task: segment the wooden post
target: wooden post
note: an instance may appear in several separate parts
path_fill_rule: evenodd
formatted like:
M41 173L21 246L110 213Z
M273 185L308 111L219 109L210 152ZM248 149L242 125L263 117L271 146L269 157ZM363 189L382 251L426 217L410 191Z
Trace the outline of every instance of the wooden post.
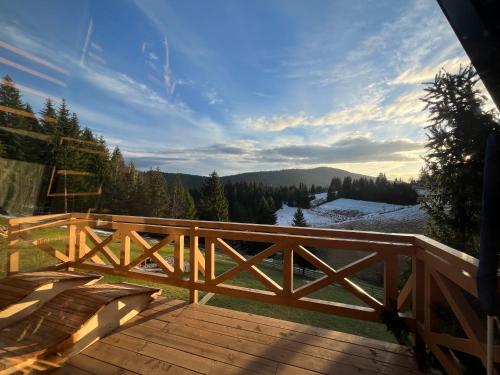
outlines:
M77 260L84 256L87 250L86 239L86 234L82 227L77 228L77 232L76 236L77 240L76 246L77 246L76 252Z
M120 250L120 265L121 267L125 267L129 265L130 263L130 237L127 230L123 230L121 233L121 237L120 242L121 245Z
M205 279L206 281L210 281L214 279L215 277L215 247L214 243L211 239L207 238L205 241Z
M283 292L285 295L289 295L293 293L293 251L291 247L289 247L284 249L283 273Z
M70 262L74 262L76 259L76 225L72 223L74 219L70 219L67 228L67 255L69 259Z
M424 304L425 286L425 264L423 260L413 257L412 264L412 271L414 274L414 282L412 294L412 310L414 318L420 323L424 324L424 314L425 308Z
M175 240L174 251L174 274L177 278L181 278L182 274L184 271L184 235L177 235Z
M398 265L398 260L397 253L386 258L384 264L384 304L386 308L391 310L397 307L398 285L399 278Z
M7 259L7 275L15 274L19 272L19 247L18 249L19 236L16 232L21 228L17 225L15 226L9 224L8 230Z
M198 237L196 233L199 227L192 227L190 231L190 283L191 281L190 290L190 302L197 304L198 302L199 293L194 284L198 281L199 260L198 257Z

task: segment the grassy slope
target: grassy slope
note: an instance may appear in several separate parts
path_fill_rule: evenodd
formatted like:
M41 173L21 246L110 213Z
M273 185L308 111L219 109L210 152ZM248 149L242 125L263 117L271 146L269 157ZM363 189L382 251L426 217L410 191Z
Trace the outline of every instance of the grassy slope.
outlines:
M379 339L386 341L395 342L393 337L382 324L367 322L293 308L268 304L220 295L217 295L210 300L208 304L287 320L359 335ZM20 263L21 271L26 271L53 264L55 259L23 242L20 246L21 252ZM148 282L116 276L105 275L102 282L111 282L126 281L163 289L163 295L172 298L188 300L188 290L167 285ZM330 286L315 293L311 297L327 300L362 305L364 304L339 286ZM263 285L245 271L227 282L231 284L259 289L264 289ZM58 229L43 229L37 231L37 235L54 239L51 245L59 249L64 249L64 241L58 238L64 235L64 230ZM235 262L224 256L216 255L216 266L217 274L221 274L235 266ZM4 277L6 273L6 240L0 236L0 277ZM283 276L280 271L263 266L259 266L263 271L280 284ZM293 284L297 287L309 281L305 278L296 275ZM132 244L132 257L137 256L141 251ZM162 255L172 255L172 248L167 248L161 251ZM110 248L118 254L119 250L119 244L110 244ZM0 225L5 225L5 219L0 218Z

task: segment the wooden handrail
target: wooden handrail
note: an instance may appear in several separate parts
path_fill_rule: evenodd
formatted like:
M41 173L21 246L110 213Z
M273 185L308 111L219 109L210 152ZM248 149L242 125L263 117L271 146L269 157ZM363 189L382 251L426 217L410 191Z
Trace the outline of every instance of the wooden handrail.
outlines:
M475 277L478 265L478 260L422 235L382 233L329 229L290 227L252 224L94 214L72 213L10 219L8 235L8 272L19 272L19 242L24 241L53 256L61 263L54 267L78 268L167 284L190 289L190 302L198 303L198 291L222 294L371 321L381 322L383 310L397 311L413 332L421 337L449 373L460 373L460 368L450 351L457 350L476 356L485 361L483 316L476 309L477 294ZM384 263L384 301L378 300L349 278L355 274L378 263ZM335 270L306 248L365 251L366 255L360 259ZM364 302L365 306L354 305L311 298L311 294L336 282L354 296ZM298 288L293 285L294 256L302 257L315 267L322 276ZM37 238L36 229L66 226L66 249L61 251L49 245L49 239ZM446 305L461 326L466 337L455 336L449 332L442 332L439 316L436 312L440 305ZM283 254L283 278L281 282L271 279L258 265L262 260L279 252ZM244 257L232 246L240 240L268 244L266 249L251 257ZM248 272L266 288L265 290L240 287L227 283L242 272ZM400 274L398 256L405 256L412 260L411 274L404 286L399 290L398 285ZM235 261L235 267L217 275L216 251ZM139 270L135 267L148 258L155 262L161 273L154 273ZM158 253L166 246L174 246L174 261L171 265ZM184 247L185 239L189 239L189 272L185 272ZM150 233L160 237L156 244L150 244L141 233ZM142 253L138 257L131 252L131 243L135 243ZM96 233L95 228L110 231L106 238ZM114 252L109 246L114 242L120 242L119 252ZM500 348L496 347L496 361L500 363ZM198 278L201 271L203 279ZM205 243L201 249L199 243Z

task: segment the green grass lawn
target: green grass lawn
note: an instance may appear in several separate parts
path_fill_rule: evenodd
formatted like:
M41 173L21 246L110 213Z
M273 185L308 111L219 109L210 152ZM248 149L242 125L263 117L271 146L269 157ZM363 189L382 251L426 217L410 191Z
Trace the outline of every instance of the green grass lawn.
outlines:
M281 319L378 339L395 343L394 337L388 332L383 324L368 322L294 308L269 304L221 295L215 295L207 304ZM20 271L27 271L56 263L56 259L27 243L22 241L20 245ZM102 282L113 282L126 281L162 289L162 295L172 298L188 300L189 290L180 288L167 285L111 275L104 275ZM310 297L326 300L359 305L364 306L362 302L339 286L333 285L314 293ZM63 229L50 228L33 231L33 236L41 236L54 239L49 243L62 252L65 247L65 242L60 237L66 233ZM266 289L263 285L248 272L242 272L225 283L229 284L258 289ZM217 254L215 267L217 276L235 266L235 262L225 256ZM0 277L4 277L6 273L6 240L0 236ZM262 265L258 267L274 280L281 284L282 278L282 272ZM311 280L295 274L294 281L295 288ZM132 259L140 254L141 251L132 241L131 252ZM166 247L159 252L164 256L173 254L173 247ZM108 246L118 255L120 243L113 243ZM6 220L0 217L0 225L6 225ZM187 248L185 252L186 260L188 255Z

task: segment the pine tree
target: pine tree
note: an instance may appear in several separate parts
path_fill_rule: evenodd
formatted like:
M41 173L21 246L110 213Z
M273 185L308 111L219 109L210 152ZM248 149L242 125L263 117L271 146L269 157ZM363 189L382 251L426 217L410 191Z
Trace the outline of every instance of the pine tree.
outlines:
M449 245L473 254L478 250L483 167L486 140L489 133L500 130L493 115L483 110L484 99L477 87L478 77L473 67L469 66L461 69L457 74L450 74L443 70L437 74L434 81L424 90L428 93L423 99L430 114L430 125L426 127L428 139L427 146L428 152L425 159L426 164L421 177L428 192L422 203L430 218L427 229L429 235Z
M25 147L25 143L22 137L18 134L7 129L10 128L18 129L22 128L23 117L17 114L5 111L0 111L0 144L2 144L3 153L6 158L18 160L25 160L29 161L30 156L28 151ZM0 105L1 105L10 109L25 110L20 91L17 88L14 84L10 76L6 75L0 85Z
M297 208L297 209L294 215L292 223L292 226L299 227L306 227L309 225L308 224L305 219L303 212L301 208Z
M194 219L196 216L196 210L193 198L187 189L185 188L179 175L174 178L173 184L169 187L169 193L171 198L170 211L169 218Z
M123 156L118 146L113 151L109 163L109 168L103 182L103 196L101 205L106 210L116 214L127 214L128 212L126 205L127 203L126 198L126 178L127 168L125 164ZM85 129L83 133L85 135Z
M55 132L56 126L55 120L57 116L56 110L50 97L46 101L43 108L40 112L40 123L42 128L42 132L48 134L52 134Z
M276 214L275 210L274 205L270 205L268 200L263 196L262 196L257 209L256 223L260 224L264 224L275 225L277 220Z
M201 192L199 208L199 215L201 219L213 221L228 221L229 219L228 203L224 194L224 190L216 172L214 171L205 180Z
M145 194L146 206L145 208L147 216L162 217L167 217L168 215L171 204L170 197L167 190L164 177L158 166L156 169L152 169L145 173L145 189L142 194Z
M333 177L330 183L330 185L327 192L327 201L331 201L336 199L340 190L341 190L342 182L340 178L338 177Z
M303 212L301 208L297 208L297 209L294 215L292 223L292 226L297 227L306 227L309 225L308 224L305 219ZM302 257L298 255L299 256L294 256L294 263L299 267L302 269L302 275L305 276L305 269L307 268L311 269L315 269L314 265L313 265L308 261ZM310 252L315 253L315 249L309 249Z

